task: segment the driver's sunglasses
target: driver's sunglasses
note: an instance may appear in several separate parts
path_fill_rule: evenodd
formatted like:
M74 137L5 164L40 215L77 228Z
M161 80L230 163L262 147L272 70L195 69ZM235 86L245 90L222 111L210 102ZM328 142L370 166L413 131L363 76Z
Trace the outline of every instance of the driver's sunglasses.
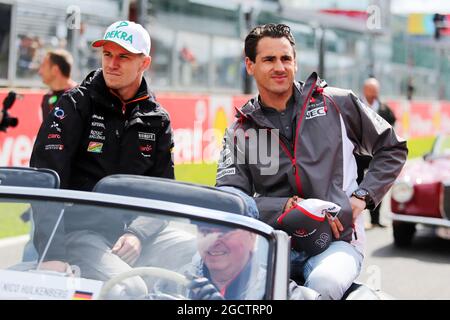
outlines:
M234 233L236 231L240 229L235 229L220 227L201 227L197 229L201 235L204 236L211 234L216 234L221 237L227 236Z

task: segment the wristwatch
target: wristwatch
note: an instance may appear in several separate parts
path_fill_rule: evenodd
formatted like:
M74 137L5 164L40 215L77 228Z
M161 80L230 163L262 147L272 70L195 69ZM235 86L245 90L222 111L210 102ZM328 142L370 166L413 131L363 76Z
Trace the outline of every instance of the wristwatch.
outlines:
M368 209L373 209L374 206L372 205L374 204L372 199L368 191L362 188L359 188L353 192L352 195L353 196L361 200L365 201L367 210Z

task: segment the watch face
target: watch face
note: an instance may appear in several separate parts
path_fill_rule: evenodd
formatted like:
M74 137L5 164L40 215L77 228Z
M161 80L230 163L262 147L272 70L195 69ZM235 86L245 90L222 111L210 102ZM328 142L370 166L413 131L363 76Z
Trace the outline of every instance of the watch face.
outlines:
M368 192L362 189L358 189L360 190L356 190L355 193L356 196L359 197L363 198L367 196L368 194Z

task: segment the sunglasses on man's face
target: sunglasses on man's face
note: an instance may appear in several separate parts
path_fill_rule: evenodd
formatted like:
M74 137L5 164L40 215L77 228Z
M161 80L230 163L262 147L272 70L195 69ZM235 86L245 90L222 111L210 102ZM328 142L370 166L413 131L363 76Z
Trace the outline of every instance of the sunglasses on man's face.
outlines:
M223 227L200 227L198 230L199 233L203 236L211 235L213 234L221 237L226 236L227 236L234 233L240 229L235 229Z

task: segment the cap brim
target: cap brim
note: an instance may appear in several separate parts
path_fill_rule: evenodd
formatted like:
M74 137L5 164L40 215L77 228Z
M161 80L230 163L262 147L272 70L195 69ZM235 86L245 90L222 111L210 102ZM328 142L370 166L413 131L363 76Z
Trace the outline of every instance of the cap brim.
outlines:
M101 47L105 45L104 44L108 42L110 43L114 43L118 45L124 49L130 52L130 53L139 54L144 53L142 52L137 50L130 46L123 45L123 44L117 41L111 40L107 40L102 39L92 42L91 46L95 48Z

